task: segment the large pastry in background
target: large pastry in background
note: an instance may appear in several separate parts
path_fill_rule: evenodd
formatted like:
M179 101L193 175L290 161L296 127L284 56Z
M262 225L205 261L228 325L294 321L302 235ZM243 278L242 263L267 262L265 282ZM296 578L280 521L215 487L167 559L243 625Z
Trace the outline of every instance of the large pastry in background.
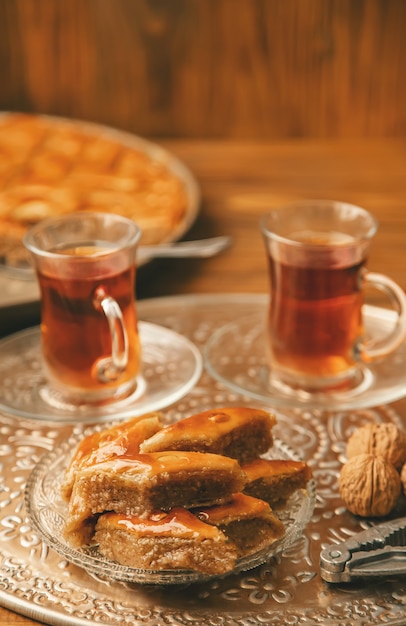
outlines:
M116 213L136 221L141 228L143 244L158 243L169 240L174 232L178 232L187 212L188 199L183 181L162 161L154 158L145 151L123 141L123 134L89 124L51 117L14 113L0 115L0 260L14 266L27 260L26 253L21 241L28 227L42 219L78 211L99 211Z

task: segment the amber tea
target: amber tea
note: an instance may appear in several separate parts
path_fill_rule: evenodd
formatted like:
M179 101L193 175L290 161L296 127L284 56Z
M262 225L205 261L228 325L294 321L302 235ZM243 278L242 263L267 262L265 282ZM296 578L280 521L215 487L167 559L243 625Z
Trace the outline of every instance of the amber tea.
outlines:
M269 266L270 294L268 323L270 378L272 382L311 391L332 389L355 385L363 362L383 357L396 348L406 335L406 301L404 293L398 285L382 274L372 273L365 268L371 240L377 228L374 218L365 210L345 203L315 200L299 203L272 211L261 222ZM364 293L366 284L389 294L394 309L398 311L397 322L388 337L378 340L365 338L363 315Z
M103 268L103 260L96 264L93 259L104 251L100 245L93 248L89 246L57 250L67 256L87 256L94 261L87 263L85 259L79 266L66 261L63 272L55 276L51 272L41 271L37 274L41 288L42 306L42 317L41 321L43 354L50 378L72 389L87 390L92 392L109 387L115 387L119 379L123 383L133 380L139 371L140 361L140 352L134 296L135 272L134 266L118 272L112 267ZM116 301L121 311L127 334L128 348L128 361L124 371L111 376L111 380L101 381L99 373L98 365L110 357L112 349L112 340L108 321L100 306L100 296L108 296Z
M270 258L271 302L269 313L270 347L273 359L288 373L294 374L305 372L307 376L334 377L347 371L354 363L354 350L363 337L362 310L363 297L360 285L360 273L364 265L364 259L351 266L345 266L346 256L343 252L343 258L336 258L331 266L311 267L311 256L302 258L303 266L298 266ZM308 233L300 235L300 242L314 245L315 237ZM318 245L326 245L338 239L338 234L323 237L323 243L317 237ZM295 240L299 240L299 236L295 234Z
M133 221L113 215L94 213L83 213L44 221L31 229L27 234L25 242L33 257L41 294L41 340L43 361L49 385L45 400L55 404L101 404L126 397L135 390L141 357L135 302L136 248L141 232Z

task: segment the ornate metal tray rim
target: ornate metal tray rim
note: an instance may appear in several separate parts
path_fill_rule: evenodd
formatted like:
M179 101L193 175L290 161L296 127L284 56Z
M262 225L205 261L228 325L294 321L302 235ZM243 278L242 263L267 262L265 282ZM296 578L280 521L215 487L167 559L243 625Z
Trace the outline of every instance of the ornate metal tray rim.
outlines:
M152 593L147 586L103 581L64 561L42 542L33 540L33 532L28 522L24 505L24 489L29 475L41 456L73 432L79 433L92 424L67 425L20 419L0 412L0 592L0 605L40 622L60 626L130 623L135 626L187 626L204 623L208 626L253 626L258 624L316 626L327 624L331 626L405 626L406 581L397 579L348 588L326 585L320 580L318 564L321 542L333 543L368 526L370 522L355 519L344 510L337 496L336 478L344 456L343 441L354 426L371 421L391 421L404 428L406 401L397 401L396 405L375 407L358 411L330 413L321 411L277 410L279 434L311 464L316 482L316 504L313 515L300 540L273 562L241 576L233 577L230 584L192 586L190 592L173 594L170 587L165 593L155 585ZM145 321L161 324L183 334L202 347L217 325L249 312L263 309L268 299L265 294L202 295L172 296L139 302L139 315ZM264 406L232 392L214 380L205 372L186 396L164 410L169 420L179 419L199 407L206 408L240 404Z

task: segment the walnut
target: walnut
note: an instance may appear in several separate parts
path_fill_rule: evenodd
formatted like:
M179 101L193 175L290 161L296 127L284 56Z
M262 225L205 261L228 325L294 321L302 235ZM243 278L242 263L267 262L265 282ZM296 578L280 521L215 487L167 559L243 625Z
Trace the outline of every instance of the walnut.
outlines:
M339 488L340 494L348 510L354 514L365 517L380 517L385 516L391 512L399 497L401 488L400 477L394 466L382 457L369 454L360 454L353 457L342 467L339 479Z
M400 475L401 484L403 492L406 496L406 464L404 464L401 470Z
M383 423L379 424L368 424L356 430L348 440L346 452L348 460L356 455L365 453L382 456L399 470L403 466L406 461L406 433L398 428L395 424L389 423Z

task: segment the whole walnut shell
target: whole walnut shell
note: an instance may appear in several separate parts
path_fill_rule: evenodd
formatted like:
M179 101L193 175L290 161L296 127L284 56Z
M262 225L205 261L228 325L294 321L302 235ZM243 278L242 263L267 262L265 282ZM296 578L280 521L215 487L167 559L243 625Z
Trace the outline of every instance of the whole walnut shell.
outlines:
M406 464L404 464L400 472L400 474L401 486L404 494L406 495Z
M400 470L406 461L406 433L398 428L394 423L382 423L380 424L368 424L357 429L350 437L347 444L346 453L348 459L360 454L364 453L382 456Z
M400 494L401 486L400 477L393 465L382 457L369 454L360 454L353 457L342 467L339 479L339 489L341 497L349 511L356 515L367 517L382 517L390 513L394 507Z

